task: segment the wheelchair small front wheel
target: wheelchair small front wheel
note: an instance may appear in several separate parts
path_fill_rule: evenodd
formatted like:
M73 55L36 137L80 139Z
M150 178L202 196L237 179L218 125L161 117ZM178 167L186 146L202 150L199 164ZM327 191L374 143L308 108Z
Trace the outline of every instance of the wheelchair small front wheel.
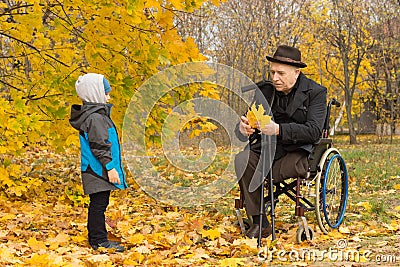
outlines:
M300 243L306 240L307 240L307 235L304 227L302 225L297 229L296 234L296 239L297 243ZM314 238L314 233L313 229L309 226L308 227L309 235L310 239L308 240L313 240Z
M252 225L252 221L250 219L246 218L244 218L243 221L245 228L245 230L251 229L250 228Z
M252 220L247 218L243 218L242 220L243 220L244 231L245 230L247 231L252 225ZM240 226L239 220L236 220L234 223L235 226Z

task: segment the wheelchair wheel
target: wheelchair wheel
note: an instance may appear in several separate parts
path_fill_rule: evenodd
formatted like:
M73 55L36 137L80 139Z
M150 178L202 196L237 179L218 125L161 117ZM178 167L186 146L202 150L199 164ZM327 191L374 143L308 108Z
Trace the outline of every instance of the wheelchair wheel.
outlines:
M296 239L297 243L300 243L306 240L307 240L306 231L305 233L305 228L302 226L301 226L297 229L296 234ZM314 232L312 228L308 226L310 240L313 240L314 238Z
M340 226L343 220L348 198L348 172L344 160L336 148L329 148L323 155L320 161L321 172L316 176L316 189L315 210L318 223L321 230L326 234L330 228L334 229Z
M252 225L252 220L248 219L249 218L244 218L243 221L245 228L245 230L248 230Z
M247 218L242 218L243 222L244 230L247 231L252 225L252 220ZM234 223L235 226L239 226L240 227L239 219L238 221L237 219Z

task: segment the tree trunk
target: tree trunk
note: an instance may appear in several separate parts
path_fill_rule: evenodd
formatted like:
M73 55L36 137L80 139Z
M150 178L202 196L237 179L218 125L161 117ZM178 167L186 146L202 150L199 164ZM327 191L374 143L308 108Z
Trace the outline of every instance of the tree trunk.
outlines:
M356 138L356 134L353 122L352 113L351 114L352 106L352 99L349 93L349 92L346 91L345 94L346 104L347 102L346 108L348 123L349 132L350 138L350 144L356 144L357 142Z
M347 100L343 101L342 106L340 110L339 114L334 123L334 125L331 129L330 131L330 135L333 136L335 133L336 129L337 129L340 122L343 116L344 110L345 109L347 105L346 106L346 101Z

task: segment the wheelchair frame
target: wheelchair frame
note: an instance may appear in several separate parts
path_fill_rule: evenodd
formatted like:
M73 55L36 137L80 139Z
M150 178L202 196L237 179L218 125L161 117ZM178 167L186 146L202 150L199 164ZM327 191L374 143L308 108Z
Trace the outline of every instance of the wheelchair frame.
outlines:
M283 194L287 196L296 203L295 210L295 214L299 219L299 227L296 233L296 238L297 242L301 242L305 240L312 240L314 237L314 231L308 224L304 213L314 210L319 227L323 233L328 234L329 230L334 229L339 227L343 221L348 197L348 174L346 165L344 160L337 149L332 146L332 139L329 138L329 125L330 111L332 104L339 108L340 104L336 99L331 99L328 103L326 116L323 131L323 136L317 144L315 144L313 153L309 156L309 169L307 177L298 177L290 182L286 180L274 185L274 207L279 202L278 197ZM244 202L242 192L240 192L240 198L235 198L235 209L239 225L243 234L252 223L250 219L243 219L240 211L244 206ZM268 214L268 209L271 209L271 205L270 196L264 197L265 209L265 214ZM308 193L307 197L314 197L313 201L308 199L301 194L302 185L306 185ZM311 187L315 187L314 192Z

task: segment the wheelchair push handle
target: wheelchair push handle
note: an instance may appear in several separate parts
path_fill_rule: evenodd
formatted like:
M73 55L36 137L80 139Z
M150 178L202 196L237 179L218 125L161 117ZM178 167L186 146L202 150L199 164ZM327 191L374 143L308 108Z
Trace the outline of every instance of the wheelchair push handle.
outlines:
M341 103L337 100L334 98L333 97L330 101L330 104L336 106L336 107L340 107L341 105Z
M328 103L327 107L327 111L324 125L323 132L323 138L328 138L329 134L330 127L329 122L331 107L333 105L337 107L340 107L341 105L341 103L337 100L334 98L332 98Z

